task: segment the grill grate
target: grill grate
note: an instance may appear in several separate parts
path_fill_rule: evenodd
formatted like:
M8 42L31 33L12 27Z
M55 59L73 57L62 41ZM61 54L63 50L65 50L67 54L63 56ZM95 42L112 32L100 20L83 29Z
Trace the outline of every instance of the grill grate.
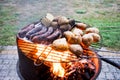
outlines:
M38 61L41 60L49 62L66 62L77 61L78 59L74 54L69 51L61 51L63 52L57 51L55 50L50 47L51 46L40 44L35 44L31 42L25 41L27 40L21 40L23 39L19 40L21 39L18 40L18 45L22 52L24 52L25 55L36 62L36 63L40 62Z
M103 60L106 59L104 60L109 59L120 59L120 53L119 55L118 53L116 58L116 54L111 53L111 55L109 51L109 54L105 54L102 56L94 56L92 52L92 55L84 56L83 55L78 58L72 53L69 51L64 51L62 52L56 51L49 46L48 45L44 45L44 43L42 44L36 44L29 41L25 39L19 39L18 41L18 45L22 52L24 52L25 55L29 58L33 60L34 60L34 64L37 66L40 66L42 63L47 62L45 63L50 62L55 62L57 63L62 62L66 63L67 62L72 62L79 61L79 60L84 58L86 59L90 58L89 59L95 58L99 58ZM98 52L99 50L102 51L99 49L95 49L94 47L94 50ZM114 62L114 64L117 64L119 68L119 65L118 64ZM103 51L104 53L106 52L104 51ZM99 48L101 48L100 46Z

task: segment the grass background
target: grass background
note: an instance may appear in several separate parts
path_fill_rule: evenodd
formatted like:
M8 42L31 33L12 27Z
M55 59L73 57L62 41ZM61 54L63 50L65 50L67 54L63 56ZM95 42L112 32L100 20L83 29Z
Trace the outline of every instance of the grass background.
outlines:
M8 7L6 8L5 6L5 8L1 6L0 7L0 45L14 45L15 43L15 38L16 30L14 29L16 29L15 25L16 19L15 15L13 15L12 11L13 13L13 8L12 7Z
M16 45L16 35L18 31L19 30L26 25L30 23L38 20L48 12L52 13L54 15L63 15L74 19L88 24L94 27L98 27L102 36L102 44L105 48L106 47L116 50L120 50L120 10L120 1L118 0L74 0L74 2L71 0L67 1L69 0L60 1L62 0L56 0L52 2L49 0L45 1L37 0L28 0L30 1L22 0L4 0L0 1L0 44L1 46L8 45ZM47 8L46 6L47 4Z

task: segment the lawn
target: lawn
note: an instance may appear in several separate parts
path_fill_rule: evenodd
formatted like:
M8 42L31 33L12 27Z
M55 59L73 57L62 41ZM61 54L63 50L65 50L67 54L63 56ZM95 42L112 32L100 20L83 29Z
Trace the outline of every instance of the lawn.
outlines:
M49 5L52 4L52 6L56 6L54 9L53 7L51 12L57 12L55 13L65 14L65 16L69 17L74 19L85 23L90 25L94 27L98 27L100 29L100 33L102 37L102 46L103 46L114 49L120 50L120 14L120 1L118 0L84 0L86 1L80 0L74 0L74 2L71 0L70 0L68 5L67 0L64 1L66 2L61 2L58 0L57 0L58 2L49 3L51 2L49 2L45 4L50 4L47 6L51 7ZM25 9L29 7L20 8L22 7L15 7L10 5L8 6L1 4L0 5L0 45L15 45L16 43L16 35L18 31L21 27L23 27L29 23L35 20L38 20L41 15L39 15L40 13L42 14L46 13L47 8L45 8L46 10L42 11L42 10L35 13L33 6L32 9L30 6L32 2L28 5L31 8L29 9L34 11L33 12L31 11L29 15L29 10ZM63 7L66 9L61 10L65 13L61 13L60 10L61 5L67 5L67 7ZM37 2L36 7L34 4L35 9L35 11L39 4ZM26 15L19 12L19 10L24 10L21 12L26 13ZM42 3L41 5L42 7L43 2L40 2ZM55 11L58 9L60 11ZM49 12L51 10L49 9L48 9ZM70 8L70 10L68 9L66 8ZM41 9L40 7L38 8L40 9ZM60 4L58 5L59 2ZM69 11L64 11L67 10ZM23 2L22 4L24 4Z
M16 17L17 16L13 15L12 11L13 13L13 7L2 7L1 5L0 10L0 45L14 45L15 43L15 39L16 29L15 25L16 23Z

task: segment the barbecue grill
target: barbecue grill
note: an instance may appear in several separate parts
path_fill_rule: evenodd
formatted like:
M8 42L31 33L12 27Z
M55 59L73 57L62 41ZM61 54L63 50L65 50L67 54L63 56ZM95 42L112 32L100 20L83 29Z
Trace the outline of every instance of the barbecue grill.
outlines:
M49 71L49 67L43 64L45 61L47 65L47 62L50 62L57 63L56 59L55 61L54 58L58 56L60 54L58 54L54 56L53 57L52 55L53 59L53 61L45 60L40 60L38 59L43 57L41 56L37 57L34 55L37 51L37 46L35 45L38 45L27 41L26 41L19 37L19 35L17 35L17 44L19 59L17 66L18 74L22 80L42 80L40 79L45 80L49 80L51 73L47 71ZM95 80L99 74L101 69L101 60L98 58L96 57L98 57L96 53L95 52L94 57L95 57L97 58L93 58L93 61L96 67L95 73L93 77L92 76L91 80ZM71 59L73 58L70 58L67 62L73 61L77 61L77 60L74 59L74 60ZM44 47L40 47L39 45L39 49L41 49ZM64 62L66 63L66 61L63 60L63 64ZM49 54L51 50L49 50L48 52Z
M94 64L95 67L94 72L90 71L93 74L89 76L88 73L85 73L83 77L85 77L85 80L95 80L98 76L101 70L101 65L102 67L101 60L101 59L109 63L118 68L120 68L120 66L117 64L97 54L97 50L88 49L90 55L86 56L83 55L76 58L76 56L69 51L57 51L52 48L48 45L45 45L48 43L49 45L49 42L45 42L45 44L40 44L32 42L24 38L23 39L23 35L17 34L16 39L18 52L19 58L17 65L17 70L18 74L21 79L22 80L53 80L72 80L70 79L63 78L59 77L57 77L49 70L51 70L50 65L51 67L53 63L68 64L74 62L72 63L78 62L82 59L87 59L91 60L92 64ZM82 77L80 76L82 75L76 75L78 76ZM90 77L89 79L87 78ZM85 72L84 70L83 72ZM101 44L100 45L101 47Z

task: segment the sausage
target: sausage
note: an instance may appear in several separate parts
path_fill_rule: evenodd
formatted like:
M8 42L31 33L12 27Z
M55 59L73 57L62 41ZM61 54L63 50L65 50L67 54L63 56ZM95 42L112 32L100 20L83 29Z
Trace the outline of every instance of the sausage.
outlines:
M36 24L35 23L35 27L41 27L42 25L40 22Z
M52 32L53 34L53 27L49 27L46 33L36 36L32 38L32 42L39 43L40 43L40 42L45 40L46 42L46 37L50 35Z
M25 27L18 33L21 38L25 37L26 33L34 28L36 26L33 24L28 25L27 27Z
M38 32L36 33L31 35L30 37L31 39L36 36L43 34L47 31L47 27L42 27L42 29Z
M42 37L46 37L50 35L52 32L53 34L53 27L49 27L47 32L39 36L42 38Z
M48 41L52 41L56 39L61 35L62 35L61 31L59 29L55 29L57 30L55 31L49 36L47 38Z
M29 40L30 39L30 35L31 35L41 30L43 26L41 25L35 25L35 28L34 28L28 32L27 31L26 36Z

